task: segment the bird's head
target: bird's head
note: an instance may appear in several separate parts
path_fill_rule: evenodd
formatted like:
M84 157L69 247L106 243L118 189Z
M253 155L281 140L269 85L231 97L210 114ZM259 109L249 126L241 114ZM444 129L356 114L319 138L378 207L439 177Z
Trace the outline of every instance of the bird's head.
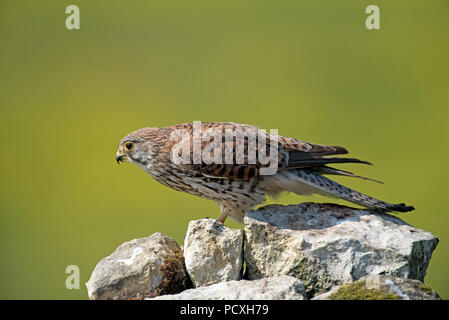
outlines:
M158 133L159 128L144 128L133 132L127 135L120 141L118 149L116 155L116 160L118 164L125 161L133 163L139 166L146 167L151 160L154 156L156 152L155 144L158 136L157 131Z

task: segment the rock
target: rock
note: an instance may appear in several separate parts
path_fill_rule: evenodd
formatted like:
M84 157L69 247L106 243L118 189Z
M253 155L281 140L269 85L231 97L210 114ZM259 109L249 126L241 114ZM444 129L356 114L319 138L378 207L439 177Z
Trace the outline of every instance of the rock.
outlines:
M241 278L243 266L243 230L237 230L231 229L218 222L214 219L203 219L190 222L188 228L184 243L184 253L186 269L195 287L205 286L225 281L239 280Z
M382 275L368 275L355 282L334 287L330 291L315 297L311 300L440 300L439 295L429 287L420 281L411 279L407 279Z
M148 237L129 241L122 244L109 256L103 259L98 263L93 272L90 279L86 284L88 291L89 298L94 300L101 299L125 299L142 298L146 296L154 296L167 293L176 293L181 291L188 287L189 282L183 262L182 252L176 242L172 239L160 233L156 233Z
M186 290L181 293L173 295L163 295L149 300L302 300L307 299L305 289L300 280L290 276L281 276L270 278L250 281L246 280L223 282L213 285Z
M430 233L413 227L398 218L385 213L375 213L371 211L330 204L303 203L289 206L273 205L263 207L258 210L249 212L244 219L246 243L245 259L248 279L257 279L282 275L292 275L302 280L309 295L325 292L335 285L353 282L368 274L381 273L398 277L415 279L423 281L432 252L438 243L438 239Z

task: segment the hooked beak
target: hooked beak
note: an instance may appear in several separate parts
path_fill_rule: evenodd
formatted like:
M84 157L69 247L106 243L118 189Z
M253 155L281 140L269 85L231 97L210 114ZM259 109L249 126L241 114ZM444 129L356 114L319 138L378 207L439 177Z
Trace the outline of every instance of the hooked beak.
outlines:
M116 158L117 164L121 164L119 163L122 162L126 160L126 155L119 149L116 154Z

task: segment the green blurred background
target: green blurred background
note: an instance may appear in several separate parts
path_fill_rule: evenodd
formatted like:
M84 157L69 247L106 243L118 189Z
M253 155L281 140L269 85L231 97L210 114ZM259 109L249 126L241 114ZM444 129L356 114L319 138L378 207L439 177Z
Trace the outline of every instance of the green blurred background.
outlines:
M88 299L84 285L97 262L125 241L160 231L182 243L188 222L193 219L219 216L215 203L171 190L159 184L138 168L128 164L117 166L114 158L119 140L130 131L147 126L163 126L192 121L231 121L253 124L265 129L278 128L280 134L322 144L344 145L357 157L374 162L375 166L339 166L382 181L385 185L343 178L337 180L386 201L412 203L417 211L399 216L409 223L433 233L441 239L429 266L426 281L444 298L449 298L449 238L447 198L448 164L449 18L449 1L311 1L167 1L113 1L109 0L37 1L11 1L0 0L0 92L2 152L1 162L0 279L0 299ZM79 5L81 13L81 30L68 31L65 27L65 7L71 4ZM370 4L379 5L381 13L381 30L367 30L365 8ZM67 290L65 268L73 263L81 269L81 290ZM326 198L286 195L279 200L283 204L305 201L330 201ZM236 223L227 221L230 227L242 227Z

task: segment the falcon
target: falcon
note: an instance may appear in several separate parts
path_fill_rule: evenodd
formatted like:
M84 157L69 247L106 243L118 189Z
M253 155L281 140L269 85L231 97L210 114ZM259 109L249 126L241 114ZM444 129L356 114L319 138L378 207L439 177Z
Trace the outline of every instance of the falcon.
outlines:
M229 122L217 122L197 123L193 122L163 128L153 127L143 128L126 135L120 142L116 157L117 163L126 161L137 165L162 184L173 189L215 201L220 208L221 214L217 220L223 223L228 216L241 223L245 214L255 206L263 203L267 196L276 197L284 191L303 195L318 194L330 197L340 198L378 212L407 212L415 209L402 203L393 204L382 201L353 190L325 177L327 175L336 175L352 177L380 182L329 166L341 163L352 163L371 164L355 158L337 157L349 153L345 147L321 145L305 142L297 139L275 135L261 130L254 126ZM270 172L271 160L275 160L276 168ZM271 154L270 164L266 159Z

